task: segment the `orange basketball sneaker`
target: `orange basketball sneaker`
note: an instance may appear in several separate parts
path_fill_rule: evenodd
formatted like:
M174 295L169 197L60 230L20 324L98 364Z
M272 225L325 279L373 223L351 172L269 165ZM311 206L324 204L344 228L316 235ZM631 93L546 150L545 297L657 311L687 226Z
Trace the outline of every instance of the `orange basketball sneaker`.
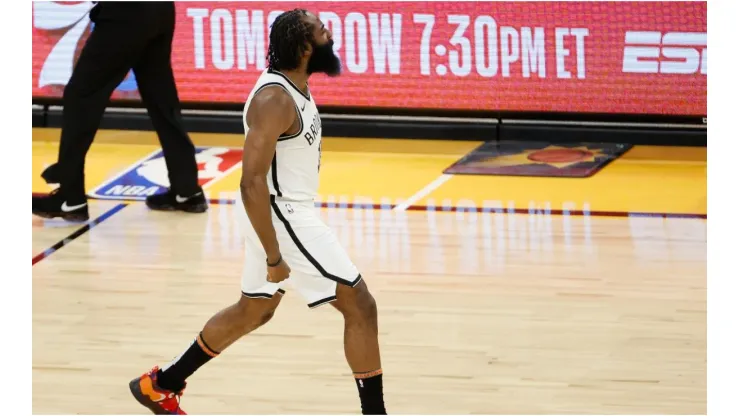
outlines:
M134 379L129 383L130 391L139 403L151 410L154 414L161 415L186 415L185 411L180 408L180 397L182 396L184 388L178 392L162 389L157 384L157 378L159 367L155 366L152 370L138 378Z

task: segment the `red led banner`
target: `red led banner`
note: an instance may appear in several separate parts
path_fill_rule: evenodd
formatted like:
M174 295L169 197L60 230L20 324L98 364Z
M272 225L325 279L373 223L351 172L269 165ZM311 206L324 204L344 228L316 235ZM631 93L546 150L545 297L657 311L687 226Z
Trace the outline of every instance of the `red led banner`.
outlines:
M317 14L333 33L336 51L343 63L343 75L335 80L319 74L311 78L311 89L319 105L392 108L696 115L706 115L707 73L707 15L705 2L303 2L299 5ZM269 26L286 4L278 2L178 2L177 7L177 26L172 59L181 99L186 102L243 103L260 72L265 68ZM90 2L33 2L33 97L60 97L91 27L87 14ZM114 98L138 98L135 81L131 74L114 93Z

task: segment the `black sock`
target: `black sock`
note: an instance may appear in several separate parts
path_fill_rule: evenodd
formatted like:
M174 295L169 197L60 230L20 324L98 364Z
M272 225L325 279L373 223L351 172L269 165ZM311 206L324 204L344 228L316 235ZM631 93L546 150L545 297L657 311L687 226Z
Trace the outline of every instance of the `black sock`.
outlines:
M159 371L157 379L157 385L164 389L177 392L183 389L185 385L185 380L199 368L211 359L216 357L220 353L211 349L204 341L201 332L186 351L170 363L170 365Z
M382 370L375 371L362 374L355 374L355 379L360 397L362 409L362 414L367 415L383 415L387 414L385 408L383 396L382 375Z

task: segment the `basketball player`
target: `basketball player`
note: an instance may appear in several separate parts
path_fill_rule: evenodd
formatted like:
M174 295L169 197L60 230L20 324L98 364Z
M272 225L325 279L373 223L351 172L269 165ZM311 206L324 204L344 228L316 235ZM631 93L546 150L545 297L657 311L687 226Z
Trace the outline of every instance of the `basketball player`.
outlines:
M241 199L236 205L246 246L240 300L214 315L183 353L162 369L156 367L130 382L130 389L136 399L156 414L186 414L180 407L179 399L190 375L233 343L269 321L284 294L285 283L290 281L311 308L331 303L344 317L344 351L358 388L362 414L386 414L383 396L381 363L379 351L376 304L360 274L332 232L318 217L313 202L317 192L321 150L321 121L307 82L311 73L325 73L331 76L340 75L340 63L333 51L332 35L315 15L299 9L281 13L272 26L268 53L269 67L259 78L247 100L244 110L245 141L241 185Z

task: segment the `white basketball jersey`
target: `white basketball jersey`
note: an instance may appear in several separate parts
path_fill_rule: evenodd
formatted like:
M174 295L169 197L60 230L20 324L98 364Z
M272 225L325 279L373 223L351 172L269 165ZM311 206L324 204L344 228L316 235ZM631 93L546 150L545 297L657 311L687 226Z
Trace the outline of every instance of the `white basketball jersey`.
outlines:
M276 150L267 178L268 187L271 194L286 199L297 201L313 201L317 195L319 182L319 174L321 151L321 122L316 105L309 92L305 94L285 75L277 71L266 69L256 82L245 104L243 111L243 122L245 133L245 139L249 128L246 121L246 116L251 102L256 93L265 88L271 86L281 87L292 96L295 106L296 113L300 116L298 133L290 135L281 135L278 139Z

